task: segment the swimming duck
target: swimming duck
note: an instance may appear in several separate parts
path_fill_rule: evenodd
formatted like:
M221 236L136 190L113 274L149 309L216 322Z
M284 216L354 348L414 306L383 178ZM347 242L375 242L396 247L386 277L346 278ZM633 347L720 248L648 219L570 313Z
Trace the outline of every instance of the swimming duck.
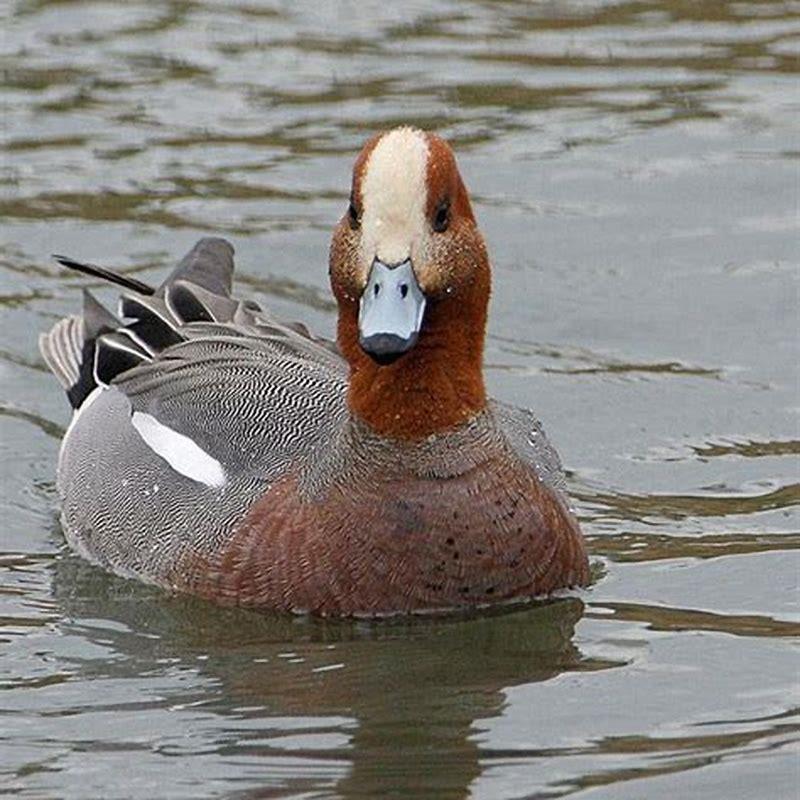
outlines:
M337 345L312 336L302 325L280 322L253 302L232 297L233 247L221 238L202 238L158 288L93 265L60 258L63 264L123 286L117 318L86 291L82 313L60 321L40 339L40 351L76 409L60 449L57 480L65 537L76 552L113 573L228 604L324 615L367 616L449 610L525 599L588 583L588 563L581 532L567 502L560 462L533 413L487 399L481 365L491 278L489 259L450 146L436 135L404 126L371 138L355 161L349 207L333 232L329 261L330 282L338 305Z

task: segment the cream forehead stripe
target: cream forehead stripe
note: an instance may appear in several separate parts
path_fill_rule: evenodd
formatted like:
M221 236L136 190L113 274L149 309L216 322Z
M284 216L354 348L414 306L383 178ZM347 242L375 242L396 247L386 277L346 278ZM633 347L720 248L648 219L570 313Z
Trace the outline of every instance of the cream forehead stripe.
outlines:
M363 176L361 186L362 212L362 242L363 254L368 266L375 256L388 265L399 263L412 256L427 233L425 214L427 195L426 175L427 171L428 144L422 131L409 128L401 128L388 133L381 138L370 155Z

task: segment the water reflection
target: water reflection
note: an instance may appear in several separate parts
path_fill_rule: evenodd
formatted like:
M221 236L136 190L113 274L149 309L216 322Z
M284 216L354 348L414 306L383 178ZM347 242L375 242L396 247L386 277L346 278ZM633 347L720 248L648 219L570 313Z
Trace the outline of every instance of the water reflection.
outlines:
M800 533L714 534L683 536L673 533L645 533L624 531L617 533L590 537L591 553L608 557L615 561L631 563L640 562L653 562L667 559L682 558L706 559L773 551L790 551L800 549Z
M197 684L210 678L220 688L212 707L221 715L220 730L245 707L248 720L281 728L281 716L352 719L354 723L338 726L349 735L349 745L326 753L326 758L346 758L352 766L337 788L344 797L415 796L462 799L481 770L474 723L501 713L507 688L548 680L564 672L594 670L617 666L618 662L583 657L573 640L575 626L584 611L583 603L575 597L542 603L523 610L470 618L421 619L383 624L323 621L221 609L187 598L168 598L132 583L114 579L70 556L56 563L53 586L59 613L72 621L66 627L113 650L117 657L110 662L77 661L96 678L147 673L165 663L197 666ZM270 744L259 734L226 745L231 756L241 749L266 755L281 749L280 737ZM296 757L320 758L320 752L298 745L291 750ZM104 620L95 630L95 619Z
M639 495L597 487L571 485L571 496L585 505L592 519L611 519L641 522L651 522L655 519L678 521L688 518L720 517L755 514L771 510L792 508L800 504L800 483L791 483L787 485L767 486L764 491L746 492L731 489L726 491L726 487L712 487L704 494L661 494Z
M711 631L751 637L782 637L796 639L800 634L800 623L778 620L766 616L750 615L720 614L691 609L657 606L644 604L613 602L603 602L603 616L611 610L616 619L630 621L645 622L651 630L662 631Z

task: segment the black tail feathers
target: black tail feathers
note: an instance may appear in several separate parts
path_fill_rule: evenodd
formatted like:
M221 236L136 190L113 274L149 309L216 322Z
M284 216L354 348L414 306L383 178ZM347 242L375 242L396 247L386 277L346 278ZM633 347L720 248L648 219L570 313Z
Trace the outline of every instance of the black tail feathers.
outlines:
M125 319L119 319L102 305L95 297L84 289L83 314L59 321L50 332L40 335L40 349L47 364L64 388L72 406L77 409L96 386L108 384L118 375L152 358L156 354L183 339L182 325L192 322L212 322L219 318L230 319L238 305L230 298L233 271L233 247L224 239L209 237L199 240L158 288L102 266L78 261L67 256L53 255L65 267L119 286L126 290L121 299L120 312Z
M78 261L66 256L54 254L53 258L62 265L68 268L118 285L135 292L146 295L153 295L156 289L148 284L101 266Z

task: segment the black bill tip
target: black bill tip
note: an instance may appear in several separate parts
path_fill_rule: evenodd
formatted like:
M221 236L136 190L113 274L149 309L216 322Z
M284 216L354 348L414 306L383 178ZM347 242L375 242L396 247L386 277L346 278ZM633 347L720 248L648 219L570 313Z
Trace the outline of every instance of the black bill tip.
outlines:
M416 334L409 338L405 338L389 333L379 333L366 337L359 337L359 343L364 352L368 355L377 363L382 366L388 365L394 362L412 348L418 339Z

